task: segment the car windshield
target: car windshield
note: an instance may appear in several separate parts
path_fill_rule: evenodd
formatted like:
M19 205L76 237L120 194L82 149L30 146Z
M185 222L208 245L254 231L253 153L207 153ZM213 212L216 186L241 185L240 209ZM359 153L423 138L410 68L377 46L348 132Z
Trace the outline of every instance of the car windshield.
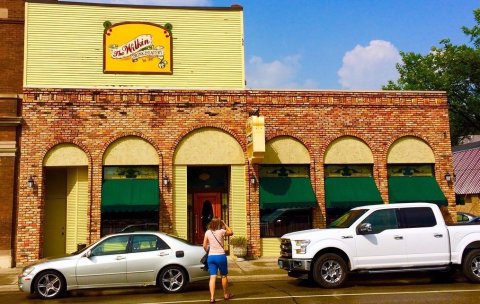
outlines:
M347 228L351 226L355 221L367 211L367 209L354 209L356 210L351 210L346 213L330 224L327 228Z

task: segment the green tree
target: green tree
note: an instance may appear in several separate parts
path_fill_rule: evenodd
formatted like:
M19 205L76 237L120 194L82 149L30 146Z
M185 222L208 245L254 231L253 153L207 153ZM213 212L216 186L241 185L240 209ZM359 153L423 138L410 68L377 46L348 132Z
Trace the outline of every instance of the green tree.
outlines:
M382 88L386 90L438 90L447 92L450 117L451 141L455 146L463 137L474 134L480 134L480 9L474 9L476 25L471 28L462 27L463 32L470 38L470 44L453 45L449 39L440 40L440 47L432 47L430 52L426 55L410 52L400 52L403 61L396 66L401 77L396 82L390 81Z

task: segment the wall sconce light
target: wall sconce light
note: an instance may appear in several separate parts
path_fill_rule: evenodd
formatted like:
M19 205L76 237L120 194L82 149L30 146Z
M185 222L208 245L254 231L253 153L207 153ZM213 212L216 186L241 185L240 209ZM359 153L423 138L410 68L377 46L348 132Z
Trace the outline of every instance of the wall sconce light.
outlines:
M444 177L447 182L451 182L452 180L452 175L451 177L450 173L447 172Z
M163 184L164 186L168 186L170 182L168 176L166 175L164 176L163 177Z
M252 186L256 184L256 179L254 175L250 175L250 183Z
M27 181L27 184L29 188L33 189L35 185L35 180L34 182L33 176L30 176Z

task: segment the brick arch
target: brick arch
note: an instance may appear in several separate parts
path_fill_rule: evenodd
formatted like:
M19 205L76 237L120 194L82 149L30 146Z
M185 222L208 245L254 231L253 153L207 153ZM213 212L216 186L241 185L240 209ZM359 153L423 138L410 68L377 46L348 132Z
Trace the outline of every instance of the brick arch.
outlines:
M203 128L208 128L217 129L225 132L234 138L240 146L243 152L244 156L245 164L247 164L248 160L246 154L246 144L245 140L241 140L237 134L226 127L222 125L200 124L202 125L198 125L190 127L185 131L180 134L174 141L170 150L170 151L173 156L180 142L190 133Z
M312 157L313 153L313 149L312 145L302 138L297 135L290 132L285 132L275 131L270 135L266 137L266 143L271 140L277 137L284 136L292 137L294 139L298 141L304 145L308 152L311 157Z
M157 144L147 136L140 132L123 132L125 133L120 133L112 137L102 145L102 147L100 151L100 155L102 156L102 160L106 151L111 144L116 141L122 138L131 136L136 137L140 137L153 146L160 158L161 163L163 163L163 155Z
M371 144L368 141L363 138L363 136L354 131L348 131L346 132L341 133L334 135L333 135L326 137L325 141L323 141L322 145L321 143L320 154L322 157L322 162L323 162L325 155L327 149L333 141L342 137L348 137L346 136L354 137L360 140L365 143L372 152L375 162L375 154L373 153L374 149L373 151Z
M387 164L388 155L393 144L398 140L405 137L414 137L419 139L423 141L432 151L434 155L435 159L435 163L437 163L437 160L441 158L440 157L437 153L433 148L433 147L427 139L422 134L416 133L404 133L394 138L389 140L387 143L388 148L386 149L384 154L382 156L384 163Z
M87 155L88 161L90 167L92 166L93 160L92 156L90 152L84 144L76 140L72 140L68 139L70 140L56 140L56 141L49 144L42 149L41 166L39 167L43 167L43 161L49 151L58 145L63 144L72 144L77 146Z

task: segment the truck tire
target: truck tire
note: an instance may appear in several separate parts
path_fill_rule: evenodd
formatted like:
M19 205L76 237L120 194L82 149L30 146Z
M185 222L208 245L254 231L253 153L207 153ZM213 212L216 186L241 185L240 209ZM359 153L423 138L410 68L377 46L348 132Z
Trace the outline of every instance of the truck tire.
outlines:
M343 285L348 276L347 267L346 263L343 258L336 254L331 253L327 253L320 256L315 262L313 268L313 273L312 273L314 281L319 285L325 288L337 288Z
M462 269L465 276L472 282L476 283L480 283L480 249L474 249L469 252L466 256L463 262Z

